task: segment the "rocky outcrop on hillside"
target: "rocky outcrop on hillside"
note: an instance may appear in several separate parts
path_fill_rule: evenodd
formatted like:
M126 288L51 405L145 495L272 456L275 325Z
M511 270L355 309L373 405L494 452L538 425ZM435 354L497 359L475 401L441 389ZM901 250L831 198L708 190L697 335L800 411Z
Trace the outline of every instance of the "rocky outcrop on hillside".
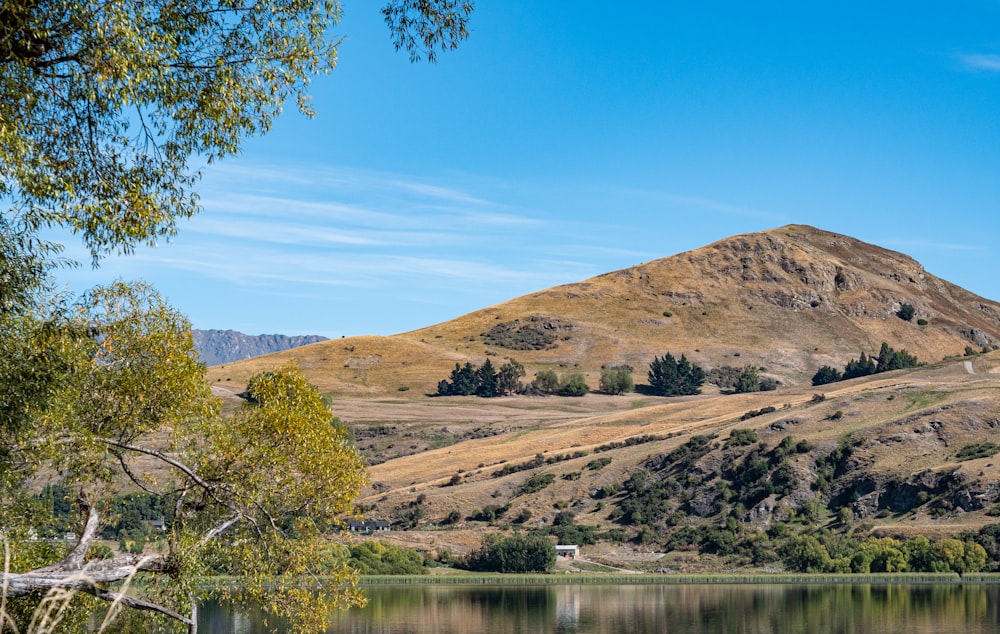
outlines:
M256 357L327 340L327 338L318 335L292 336L276 334L249 335L233 330L193 330L194 343L202 361L210 366Z
M897 417L891 416L860 433L847 432L837 440L815 444L810 440L824 420L783 419L759 428L732 431L726 439L717 435L697 435L668 453L650 456L644 463L641 478L633 476L617 487L624 495L610 503L618 506L615 516L621 523L644 525L669 533L679 516L691 523L733 516L746 525L761 528L805 514L816 514L817 503L834 513L847 508L856 521L919 516L944 519L983 510L1000 503L1000 483L993 474L993 457L1000 452L1000 445L985 441L1000 424L995 403L960 400ZM796 426L796 435L785 435L792 425ZM936 456L934 461L920 462L928 456Z

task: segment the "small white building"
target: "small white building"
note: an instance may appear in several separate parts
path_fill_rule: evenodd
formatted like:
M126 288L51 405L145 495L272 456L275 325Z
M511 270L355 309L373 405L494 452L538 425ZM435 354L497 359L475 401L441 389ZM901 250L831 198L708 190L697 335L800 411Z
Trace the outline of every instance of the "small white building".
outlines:
M555 547L557 556L574 560L579 559L580 555L579 545L561 545L557 544Z

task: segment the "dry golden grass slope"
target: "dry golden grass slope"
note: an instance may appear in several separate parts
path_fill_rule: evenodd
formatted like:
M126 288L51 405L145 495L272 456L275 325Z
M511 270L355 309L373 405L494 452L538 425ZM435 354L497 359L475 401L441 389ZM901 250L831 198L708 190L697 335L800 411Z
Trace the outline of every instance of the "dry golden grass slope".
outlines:
M785 384L805 385L821 364L839 367L862 351L876 353L882 341L917 355L924 362L1000 343L1000 305L931 275L910 257L844 236L801 225L792 225L765 232L731 237L699 249L520 297L440 324L389 337L354 337L329 341L210 369L211 381L240 387L255 370L294 360L323 391L338 395L390 395L413 399L432 392L455 364L513 357L527 366L530 378L540 368L581 369L595 388L602 365L633 365L640 380L654 355L683 353L706 368L754 363ZM483 335L499 325L512 324L514 328L527 324L557 337L550 347L542 350L517 350L489 344ZM917 308L913 321L904 321L895 315L904 302Z
M725 442L734 429L754 429L760 441L773 448L787 436L810 443L810 450L792 458L797 483L793 494L770 498L746 512L744 521L760 526L787 519L812 498L850 497L857 521L894 534L946 535L996 521L985 512L1000 502L1000 456L961 461L956 455L963 447L995 439L1000 423L1000 352L968 359L947 360L923 368L892 372L814 388L788 388L766 393L637 400L630 397L585 396L578 408L592 398L595 414L566 418L538 409L535 424L519 426L503 422L493 425L498 435L469 439L384 462L371 467L372 486L361 501L370 517L395 521L419 500L426 511L419 527L434 530L418 539L411 533L394 535L401 543L428 548L468 549L487 528L482 522L467 521L471 513L488 505L509 506L504 523L528 509L531 516L528 526L548 524L562 508L574 512L578 523L614 528L611 515L618 498L596 499L593 493L602 487L619 485L638 469L650 470L650 459L661 457L698 435L714 435L713 448L690 472L688 522L717 522L717 476L739 451L726 451ZM850 437L855 453L832 487L817 493L818 463ZM505 407L558 407L559 397L500 399ZM518 490L530 477L553 474L552 484L533 494L518 494ZM547 460L531 468L500 475L501 468L533 462L539 454ZM746 412L774 406L773 412L741 421ZM587 466L601 458L610 459L608 465L595 469ZM454 511L463 519L451 524L445 520ZM453 432L463 427L461 419L449 423ZM617 409L600 399L617 399ZM699 517L698 497L704 498ZM629 446L628 439L644 439ZM396 441L407 442L401 432Z
M1000 502L1000 459L956 460L963 446L992 440L1000 426L1000 352L961 358L968 345L977 351L1000 342L1000 305L932 276L908 256L806 226L789 226L766 232L738 236L689 252L521 297L433 326L391 337L356 337L329 341L208 370L217 394L232 396L242 390L251 373L293 360L323 392L333 395L335 412L355 430L358 446L370 457L372 485L361 500L371 518L396 520L420 497L425 513L419 526L446 530L394 534L404 544L463 549L475 544L485 525L463 519L487 505L510 505L507 518L529 509L532 523L549 521L560 507L576 511L578 522L609 526L614 499L602 506L591 494L602 486L613 485L699 434L715 434L719 446L737 428L753 429L772 448L785 436L808 440L813 449L794 458L796 491L747 512L750 523L780 520L815 496L820 463L850 434L855 444L848 470L822 495L849 496L858 519L896 531L949 532L990 521L985 510ZM494 399L426 397L456 364L512 356L528 366L529 377L540 368L584 371L595 388L602 365L630 364L641 382L651 358L666 352L683 353L707 368L755 363L784 384L777 392L726 396L706 385L704 395L671 399L637 395L572 398L514 396ZM863 351L874 354L882 341L915 354L930 365L813 388L808 380L820 365L840 366ZM716 445L694 468L705 483L688 504L693 518L704 507L706 521L724 461L739 459ZM513 350L490 343L484 335L500 324L515 330L526 325L555 338L544 350ZM517 490L530 476L553 473L554 483L535 493L518 496ZM551 462L503 476L493 475L505 466L531 461L539 454ZM904 302L917 308L913 322L895 316ZM642 437L655 439L599 452L598 447ZM741 421L746 412L768 407L775 412ZM602 469L587 468L591 460L612 458ZM456 511L462 520L443 527L443 520Z

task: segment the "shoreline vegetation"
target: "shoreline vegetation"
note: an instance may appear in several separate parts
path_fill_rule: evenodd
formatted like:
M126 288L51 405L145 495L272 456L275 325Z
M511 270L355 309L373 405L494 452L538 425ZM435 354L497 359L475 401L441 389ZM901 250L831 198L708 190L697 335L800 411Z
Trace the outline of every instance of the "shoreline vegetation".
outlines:
M539 586L562 585L759 585L776 584L833 585L866 584L898 585L913 584L945 585L978 584L1000 584L1000 573L926 573L912 572L855 574L851 573L753 573L741 574L707 573L701 574L673 573L606 574L559 572L555 573L509 574L401 575L362 575L358 577L357 587L424 585L422 586ZM205 579L204 585L213 589L228 587L240 581L231 577L213 577ZM337 580L312 576L308 582L292 582L284 585L322 588Z
M681 574L667 573L621 574L558 573L544 574L479 574L442 576L412 575L371 575L359 577L358 586L417 585L582 585L586 584L637 585L659 584L665 585L726 584L977 584L1000 584L1000 573L970 573L963 576L956 573L910 573L902 572L861 574L841 573L767 573L745 574Z

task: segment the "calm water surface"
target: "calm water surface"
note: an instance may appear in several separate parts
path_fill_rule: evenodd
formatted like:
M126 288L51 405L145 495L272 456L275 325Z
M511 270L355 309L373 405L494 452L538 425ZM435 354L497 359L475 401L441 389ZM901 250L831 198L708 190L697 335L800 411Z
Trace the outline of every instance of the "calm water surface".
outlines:
M952 634L1000 634L1000 586L987 585L587 585L511 587L453 586L401 586L365 588L369 606L336 615L330 634L652 634L764 633L853 634L874 633ZM261 624L259 613L239 612L217 604L205 604L200 611L199 631L226 634L254 634L267 631Z

